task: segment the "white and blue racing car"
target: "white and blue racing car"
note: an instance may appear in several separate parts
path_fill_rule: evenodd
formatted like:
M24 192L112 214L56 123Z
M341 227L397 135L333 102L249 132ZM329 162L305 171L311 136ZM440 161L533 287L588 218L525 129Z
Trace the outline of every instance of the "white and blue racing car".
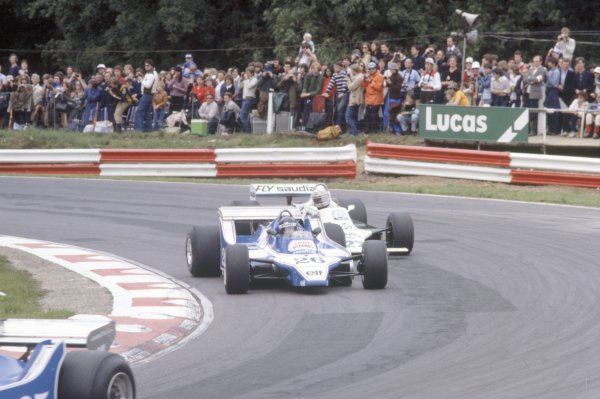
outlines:
M17 399L135 399L135 386L132 372L125 359L116 354L107 352L115 336L114 321L5 319L0 321L0 347L23 347L27 349L19 359L6 355L0 354L0 398ZM87 349L67 352L67 347L82 348ZM46 340L39 337L51 337Z
M250 201L233 201L238 204L253 205L257 207L259 199L277 198L287 198L287 204L297 207L300 211L308 207L316 207L324 223L338 224L343 230L343 243L339 240L351 253L356 254L361 253L363 244L369 240L384 240L389 255L407 255L412 252L414 243L414 228L411 216L405 212L391 212L386 221L385 227L376 227L368 224L366 207L362 201L356 198L340 199L333 199L326 185L322 183L307 183L303 184L254 184L250 186ZM294 201L297 197L298 201Z
M195 226L188 234L186 242L186 256L188 269L193 276L202 277L223 275L226 292L230 294L246 293L250 287L251 282L263 280L282 280L295 287L342 285L351 285L354 276L361 276L364 289L383 289L387 283L387 251L384 243L380 241L365 241L359 254L353 254L336 240L344 237L341 227L335 224L324 224L316 208L305 208L302 212L294 206L229 206L219 208L219 226Z

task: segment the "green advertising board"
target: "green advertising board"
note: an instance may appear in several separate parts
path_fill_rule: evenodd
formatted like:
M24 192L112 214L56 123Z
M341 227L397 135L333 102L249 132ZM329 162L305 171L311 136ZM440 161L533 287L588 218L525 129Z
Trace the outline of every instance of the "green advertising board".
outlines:
M510 143L528 143L529 116L528 109L522 108L494 107L465 107L427 104L419 106L419 136L425 139L429 139Z

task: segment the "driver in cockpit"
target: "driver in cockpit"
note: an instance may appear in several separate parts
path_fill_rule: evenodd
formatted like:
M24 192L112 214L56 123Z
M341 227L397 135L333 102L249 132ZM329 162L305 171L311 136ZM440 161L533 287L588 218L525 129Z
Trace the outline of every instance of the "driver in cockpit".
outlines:
M292 216L285 216L280 219L278 229L278 233L285 237L292 237L295 232L303 230L301 227Z

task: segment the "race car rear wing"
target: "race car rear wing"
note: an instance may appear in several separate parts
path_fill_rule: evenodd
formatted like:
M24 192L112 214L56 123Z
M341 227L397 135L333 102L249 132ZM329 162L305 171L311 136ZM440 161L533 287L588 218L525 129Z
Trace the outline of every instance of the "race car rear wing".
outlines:
M291 206L226 206L219 208L219 216L222 221L239 221L244 220L248 221L263 220L271 221L275 219L285 210L289 212L296 219L300 219L302 216L301 212L295 207Z
M23 346L28 347L33 346L47 339L54 339L63 341L68 347L85 348L92 350L108 350L115 337L116 330L114 321L102 318L93 320L78 320L18 319L6 319L0 320L0 346Z
M290 205L294 197L304 197L308 199L317 186L322 186L327 189L326 185L322 183L305 183L303 184L252 184L250 187L250 200L256 200L260 197L285 197L287 200L287 204Z

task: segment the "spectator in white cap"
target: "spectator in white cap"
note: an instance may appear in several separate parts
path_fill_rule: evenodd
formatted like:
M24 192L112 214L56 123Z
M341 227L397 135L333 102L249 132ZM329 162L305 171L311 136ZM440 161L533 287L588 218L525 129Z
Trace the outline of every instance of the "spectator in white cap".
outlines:
M465 60L465 64L462 77L463 81L463 85L462 90L469 87L471 78L472 78L472 70L473 58L468 56Z
M466 82L464 87L463 92L474 106L478 105L478 101L481 95L480 90L480 84L481 86L480 77L480 63L477 61L473 61L470 67L470 74L468 84Z
M373 133L381 131L381 125L379 115L381 107L384 103L384 78L375 62L370 62L368 65L368 73L362 84L365 91L365 99L366 111L365 115L366 129L367 133Z
M96 66L96 72L99 73L104 73L105 69L106 71L106 66L103 64L101 63Z
M433 102L436 94L441 88L441 82L440 75L437 71L435 67L436 64L432 57L428 57L425 61L425 67L421 74L421 78L419 82L420 94L420 101L424 104Z

